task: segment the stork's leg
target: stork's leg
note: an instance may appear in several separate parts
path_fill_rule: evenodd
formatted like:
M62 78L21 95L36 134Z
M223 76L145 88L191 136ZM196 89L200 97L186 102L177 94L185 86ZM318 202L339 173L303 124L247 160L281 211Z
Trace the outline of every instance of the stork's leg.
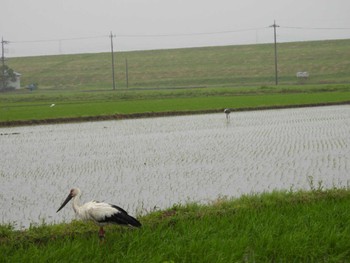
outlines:
M99 236L100 240L103 240L105 236L105 232L102 226L101 225L99 232Z

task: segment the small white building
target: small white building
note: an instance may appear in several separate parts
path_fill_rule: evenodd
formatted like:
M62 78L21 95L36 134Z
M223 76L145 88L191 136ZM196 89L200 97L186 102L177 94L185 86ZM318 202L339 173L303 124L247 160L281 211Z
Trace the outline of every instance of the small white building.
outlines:
M21 88L20 81L21 74L17 72L14 72L15 76L15 80L8 80L7 83L7 88L21 89L19 88Z
M296 75L297 78L300 79L308 79L309 77L309 73L307 72L297 72Z

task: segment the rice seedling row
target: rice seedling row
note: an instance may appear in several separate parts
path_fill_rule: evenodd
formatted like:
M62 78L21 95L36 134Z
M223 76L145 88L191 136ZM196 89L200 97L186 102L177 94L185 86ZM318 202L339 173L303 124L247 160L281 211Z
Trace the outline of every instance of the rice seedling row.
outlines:
M71 209L65 209L59 214L54 213L63 199L68 189L77 186L84 190L83 200L98 198L102 201L107 200L118 204L134 214L145 214L153 210L166 208L178 203L196 202L207 203L221 196L236 197L246 194L285 189L305 189L316 187L328 188L345 186L349 184L350 161L348 157L350 141L348 133L350 125L350 105L337 106L244 112L231 113L230 121L226 120L224 114L210 114L161 118L139 119L82 123L3 128L0 129L0 143L4 153L0 170L0 204L2 208L0 218L2 224L9 223L13 224L18 228L27 228L30 224L53 223L72 220L73 216Z

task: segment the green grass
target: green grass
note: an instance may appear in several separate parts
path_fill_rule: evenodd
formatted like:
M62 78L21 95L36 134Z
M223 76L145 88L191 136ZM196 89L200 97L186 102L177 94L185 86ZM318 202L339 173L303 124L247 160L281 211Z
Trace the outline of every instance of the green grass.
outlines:
M190 204L181 206L177 205L167 210L154 212L141 218L143 225L142 229L127 229L114 226L108 227L104 244L99 244L97 233L98 228L92 224L78 222L49 226L34 227L24 232L12 231L9 227L3 226L0 231L0 262L149 262L348 262L350 258L350 191L345 189L336 189L324 191L316 189L308 192L276 192L245 196L232 200L220 199L209 205Z
M158 88L191 87L273 85L275 80L274 75L274 44L260 44L256 45L193 48L145 51L121 52L116 52L116 80L118 89L126 87L125 72L125 59L128 58L129 88ZM38 83L40 89L79 90L100 90L112 88L112 77L110 53L100 53L96 54L83 54L12 58L7 61L8 65L22 74L22 82L23 86L33 83ZM302 71L309 71L310 77L306 84L350 83L350 54L349 50L350 40L332 40L330 41L323 41L283 43L278 44L278 57L279 83L293 85L298 83L295 72Z
M298 105L320 104L350 102L350 85L312 85L310 86L255 87L239 88L198 88L155 90L145 90L117 92L113 91L94 92L68 91L62 92L52 91L9 93L0 95L0 122L56 119L61 118L69 118L97 116L108 116L118 114L128 115L137 113L186 112L210 112L220 111L226 107L237 109L280 107ZM56 106L51 108L53 102Z

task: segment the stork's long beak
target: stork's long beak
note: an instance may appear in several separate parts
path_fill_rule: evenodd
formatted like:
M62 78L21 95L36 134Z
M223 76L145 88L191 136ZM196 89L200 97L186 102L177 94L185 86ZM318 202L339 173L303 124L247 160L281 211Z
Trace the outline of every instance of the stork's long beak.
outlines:
M56 213L60 211L73 197L71 194L69 194L65 201L63 203L60 207L56 212Z

